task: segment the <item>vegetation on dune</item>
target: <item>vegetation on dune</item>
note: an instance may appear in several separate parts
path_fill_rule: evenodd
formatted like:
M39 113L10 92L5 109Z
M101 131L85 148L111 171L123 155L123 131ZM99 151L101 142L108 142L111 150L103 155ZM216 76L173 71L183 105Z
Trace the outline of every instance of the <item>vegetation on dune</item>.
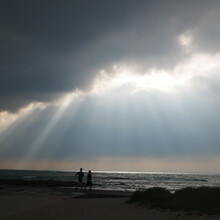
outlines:
M151 208L157 208L175 210L180 210L190 212L199 212L209 214L220 214L220 204L219 200L220 196L220 187L201 187L195 188L189 187L175 191L175 193L171 193L165 188L156 187L154 188L150 188L142 192L138 191L134 192L130 199L127 201L130 203L135 203L147 206Z

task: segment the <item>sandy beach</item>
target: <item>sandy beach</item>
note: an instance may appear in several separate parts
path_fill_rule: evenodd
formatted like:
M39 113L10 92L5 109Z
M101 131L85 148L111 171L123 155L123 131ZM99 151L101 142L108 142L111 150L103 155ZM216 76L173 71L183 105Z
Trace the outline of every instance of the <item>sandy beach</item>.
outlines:
M112 219L116 220L129 219L150 219L154 220L179 219L205 220L211 219L215 220L220 219L220 216L216 216L192 214L176 211L169 211L149 209L146 207L141 207L136 205L126 204L125 202L131 194L130 192L102 191L93 190L89 191L71 188L35 187L11 186L0 186L0 219L76 219L103 219L108 220Z

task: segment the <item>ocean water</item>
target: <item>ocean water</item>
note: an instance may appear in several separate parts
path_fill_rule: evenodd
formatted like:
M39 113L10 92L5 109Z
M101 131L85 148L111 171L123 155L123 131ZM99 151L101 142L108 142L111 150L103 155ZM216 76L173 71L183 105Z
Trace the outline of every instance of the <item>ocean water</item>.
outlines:
M94 189L105 190L133 191L140 190L144 190L148 188L155 187L163 187L171 191L187 187L211 186L215 186L220 187L220 174L192 174L170 173L166 173L128 172L104 172L98 171L96 172L92 172L92 181L94 184ZM18 180L22 179L29 180L40 180L44 181L54 179L52 180L65 181L71 181L76 182L77 180L75 175L77 171L43 171L21 170L0 170L0 179L13 179ZM86 172L84 172L86 178Z

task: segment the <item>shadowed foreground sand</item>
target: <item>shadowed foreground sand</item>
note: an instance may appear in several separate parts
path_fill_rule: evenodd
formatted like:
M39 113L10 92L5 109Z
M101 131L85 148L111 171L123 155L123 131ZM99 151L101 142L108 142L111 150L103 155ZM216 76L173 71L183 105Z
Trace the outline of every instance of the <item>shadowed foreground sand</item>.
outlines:
M41 188L33 187L23 188L25 187L2 186L0 193L0 219L68 219L101 219L108 220L139 219L159 220L174 219L182 220L183 219L202 220L211 219L215 220L220 219L220 216L196 215L190 215L183 212L178 212L154 210L124 203L129 197L130 193L118 192L96 191L83 191L63 188Z

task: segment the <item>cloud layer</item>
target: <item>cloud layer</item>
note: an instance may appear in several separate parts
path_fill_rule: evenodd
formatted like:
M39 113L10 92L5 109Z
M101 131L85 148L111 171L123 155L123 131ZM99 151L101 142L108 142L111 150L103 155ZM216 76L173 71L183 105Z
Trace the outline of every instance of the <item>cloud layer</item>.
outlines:
M0 94L1 102L0 109L14 112L31 102L38 101L45 102L54 100L61 95L76 88L83 89L90 86L91 82L100 69L111 67L113 64L122 62L139 64L143 69L152 66L171 67L181 58L182 53L177 41L178 36L186 31L190 31L196 39L200 48L212 51L218 49L218 22L219 18L218 11L219 5L218 1L184 1L184 3L180 1L140 1L95 1L91 2L83 1L66 1L62 3L58 1L39 1L35 2L25 1L1 1L1 27L0 31L1 39L1 53L0 57L1 69Z

